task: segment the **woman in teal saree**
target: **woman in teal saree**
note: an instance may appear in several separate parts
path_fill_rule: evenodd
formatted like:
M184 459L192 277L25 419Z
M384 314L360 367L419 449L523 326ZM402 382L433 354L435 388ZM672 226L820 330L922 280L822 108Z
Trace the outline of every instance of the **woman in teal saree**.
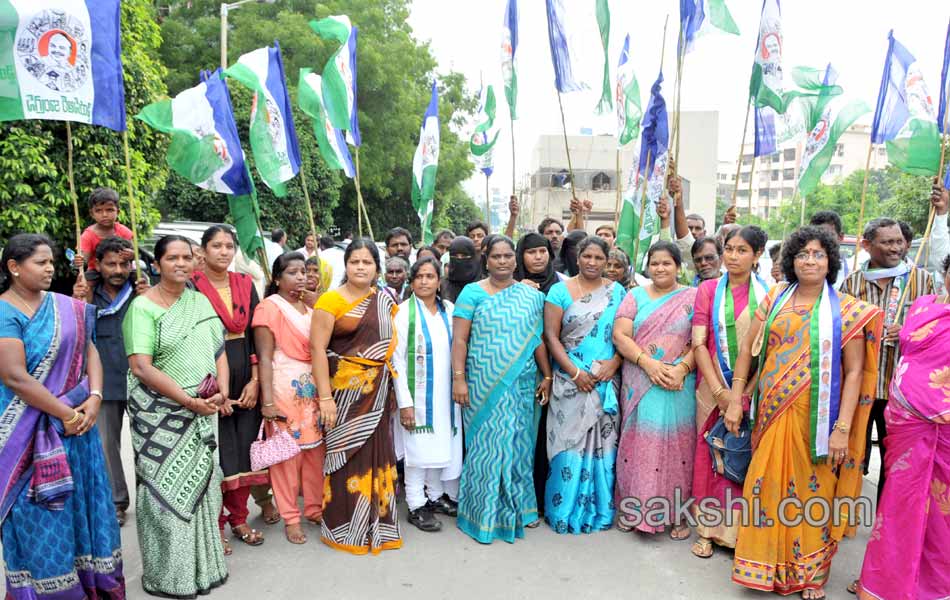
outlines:
M551 384L551 368L545 347L541 341L544 295L537 290L514 281L515 255L513 242L505 236L494 236L485 250L489 278L466 286L457 300L454 314L452 355L453 377L453 397L463 408L463 423L466 451L459 491L458 527L478 542L487 544L498 538L510 543L524 535L524 527L539 523L533 478L533 458L540 404L547 402ZM538 382L539 369L544 378Z
M222 502L221 484L222 476L216 455L216 413L229 414L227 360L224 351L223 325L206 296L185 287L194 269L190 243L180 236L166 236L156 245L155 256L161 271L161 282L133 301L123 323L123 335L130 362L129 385L129 410L136 471L136 520L143 565L142 586L150 594L175 598L192 598L224 583L228 575L218 523ZM206 399L199 398L198 387L208 375L216 375L219 391Z

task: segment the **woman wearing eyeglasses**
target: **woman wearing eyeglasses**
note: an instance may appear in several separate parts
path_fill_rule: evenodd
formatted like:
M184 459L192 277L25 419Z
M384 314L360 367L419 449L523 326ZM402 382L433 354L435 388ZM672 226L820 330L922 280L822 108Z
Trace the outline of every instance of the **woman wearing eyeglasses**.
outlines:
M859 497L862 483L861 465L870 403L874 391L883 314L880 309L833 289L840 264L837 241L825 230L806 226L790 235L783 247L782 269L787 282L774 287L758 306L752 326L741 345L732 380L724 424L735 435L744 417L745 396L751 391L752 455L743 490L743 501L759 509L740 525L732 579L738 585L785 595L800 592L806 600L824 599L832 559L843 536L854 534L857 516L838 501ZM756 357L759 365L757 379L751 364Z

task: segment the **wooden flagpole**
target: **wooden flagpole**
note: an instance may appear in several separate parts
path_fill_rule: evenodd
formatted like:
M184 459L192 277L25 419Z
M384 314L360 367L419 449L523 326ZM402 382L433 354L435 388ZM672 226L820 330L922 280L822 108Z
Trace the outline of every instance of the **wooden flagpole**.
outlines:
M491 234L491 223L490 200L489 175L485 174L485 212L486 224L489 230L488 233Z
M867 155L861 198L859 213L859 219L857 229L857 233L852 272L858 271L858 256L861 248L861 244L863 237L864 217L865 209L866 195L868 183L870 163L874 146L873 142L869 142L869 147Z
M137 218L137 208L134 197L131 170L131 165L129 144L128 137L128 128L122 131L126 172L127 193L130 212L130 222L133 238L132 240L134 257L133 262L133 270L137 270L139 257Z
M75 187L73 161L73 147L71 125L70 121L66 121L67 145L67 172L70 195L73 208L75 225L76 249L77 254L81 254L81 228L80 215L77 195Z
M354 180L356 188L357 196L358 211L362 210L362 214L365 219L368 232L371 239L375 240L375 238L369 217L367 213L361 191L359 157L359 146L355 146L355 176ZM362 236L362 229L360 229L360 236Z
M676 100L675 104L674 137L675 141L674 152L674 165L678 167L679 163L680 131L681 99L682 74L685 62L685 32L681 26L680 30L679 41L677 48L677 80L675 86Z
M516 159L515 154L516 150L515 141L515 137L514 120L510 119L511 146L512 148L512 195L516 195Z
M634 251L631 261L634 266L635 273L640 267L638 257L642 227L643 227L645 208L649 182L649 173L644 175L643 188L641 197L640 210L635 240ZM652 149L648 149L646 164L649 167Z
M753 155L752 162L750 168L749 196L748 201L749 217L753 216L752 215L752 202L753 190L755 171L756 156L753 150Z
M662 189L660 197L660 201L666 201L667 195L667 188L669 169L669 143L667 149L667 162L662 184ZM661 54L660 69L662 70L665 59L665 50L666 34L669 15L667 14L664 25L663 40L661 48ZM646 164L648 173L643 174L647 183L652 175L652 169L650 169L649 154L648 159ZM676 115L674 115L674 127L676 123ZM656 156L654 160L659 160L661 156ZM641 211L641 220L642 218L642 209ZM674 91L675 93L675 84Z
M570 188L571 192L572 200L577 200L575 189L574 178L569 148L565 117L561 95L561 93L558 89L557 95L562 125L562 130L568 167Z
M317 234L316 226L307 184L307 179L305 175L305 167L306 161L302 160L299 172L306 205L309 226L311 235L313 236L315 245L314 254L319 260L319 238ZM322 293L322 277L318 276L317 291Z
M747 102L747 110L745 116L741 143L740 144L740 149L737 161L737 166L733 193L732 196L732 207L737 207L737 194L740 181L741 168L748 126L749 117L752 104L750 97Z
M619 223L619 218L622 196L622 191L623 179L621 169L621 150L619 146L616 150L616 172L617 181L616 190L615 213L614 226L615 236Z

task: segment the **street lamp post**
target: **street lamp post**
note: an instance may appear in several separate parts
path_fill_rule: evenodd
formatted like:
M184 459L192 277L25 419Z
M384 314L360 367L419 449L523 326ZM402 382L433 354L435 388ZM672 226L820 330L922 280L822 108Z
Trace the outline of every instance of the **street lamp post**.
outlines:
M220 6L220 18L221 26L220 35L221 57L221 66L222 70L226 69L228 65L228 19L229 11L247 3L253 2L270 4L274 4L277 0L238 0L240 1L229 3L222 3Z

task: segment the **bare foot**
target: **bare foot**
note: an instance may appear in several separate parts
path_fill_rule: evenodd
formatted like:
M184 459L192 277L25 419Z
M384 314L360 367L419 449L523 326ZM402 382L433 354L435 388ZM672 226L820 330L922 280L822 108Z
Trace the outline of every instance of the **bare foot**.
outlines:
M822 600L826 597L825 592L823 587L815 589L807 589L802 592L802 598L805 600Z
M285 534L288 541L294 544L303 544L307 542L307 538L302 529L300 522L295 524L291 524L285 525Z

